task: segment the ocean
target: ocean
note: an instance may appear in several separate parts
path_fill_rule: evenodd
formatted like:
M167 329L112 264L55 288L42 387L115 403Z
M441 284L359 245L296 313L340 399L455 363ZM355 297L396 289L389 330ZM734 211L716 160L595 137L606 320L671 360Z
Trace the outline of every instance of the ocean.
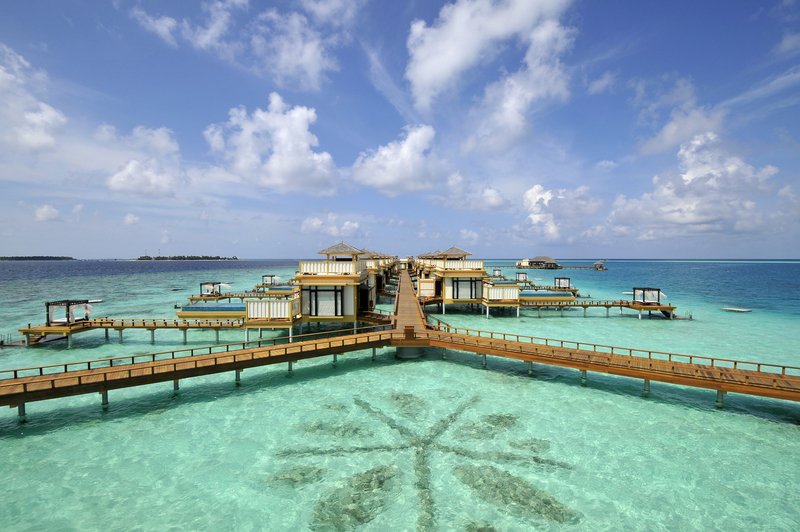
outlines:
M3 530L410 530L507 531L800 530L800 404L728 393L723 410L715 407L716 392L654 382L647 397L641 380L591 373L582 387L578 370L538 365L529 377L526 363L489 357L487 370L475 354L429 348L419 360L397 360L392 348L383 348L373 362L369 350L340 355L335 367L331 357L297 362L290 377L283 365L246 370L238 387L232 373L182 380L178 394L166 383L109 392L110 408L101 409L99 395L89 395L27 404L27 422L19 423L16 408L0 412L0 520ZM745 261L606 261L608 270L527 271L547 285L564 276L592 299L619 299L634 287L660 287L684 319L666 320L601 309L561 313L493 310L488 319L482 311L448 305L446 315L432 314L454 326L657 351L800 366L800 262ZM235 291L253 288L265 273L290 279L298 267L297 260L220 262L136 262L132 261L0 262L0 333L19 339L17 328L45 322L45 301L100 298L93 315L120 318L174 318L174 305L197 293L201 282L225 282ZM107 341L101 330L76 335L70 350L64 340L30 348L0 348L0 370L203 346L214 343L213 331L189 331L187 347L180 331L157 331L154 346L147 331L127 330L122 345L114 332ZM503 274L514 278L513 261L485 260L488 269L500 264ZM220 342L242 342L243 331L221 331ZM752 308L751 314L721 311L722 307ZM379 308L392 309L392 300L380 299ZM265 338L286 333L265 331Z

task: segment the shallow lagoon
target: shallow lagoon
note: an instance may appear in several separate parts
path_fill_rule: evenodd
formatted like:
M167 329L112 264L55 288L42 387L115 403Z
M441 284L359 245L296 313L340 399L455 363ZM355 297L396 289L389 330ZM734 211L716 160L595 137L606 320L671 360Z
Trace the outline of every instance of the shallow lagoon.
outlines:
M111 407L103 412L95 395L28 404L28 423L18 424L14 409L0 416L0 477L4 492L0 518L8 530L132 529L279 530L477 530L484 526L500 530L793 530L799 527L800 467L792 457L800 455L800 404L730 394L722 411L714 407L715 392L654 383L649 398L642 397L642 381L589 373L589 386L581 387L578 371L537 365L531 378L522 362L489 359L489 370L482 370L479 356L430 348L420 360L398 361L387 347L372 363L369 350L340 356L335 368L330 358L299 362L291 378L282 366L247 370L237 388L231 374L184 380L177 396L169 383L109 392ZM485 314L451 307L441 319L458 326L701 355L767 361L798 366L798 264L657 262L608 262L608 272L565 270L557 273L594 297L616 299L634 286L662 287L681 315L691 310L694 320L636 319L635 314L617 315L545 312L539 320L533 311ZM174 303L197 291L202 281L233 282L234 291L254 286L265 272L290 277L297 265L247 261L247 267L197 270L100 272L87 276L44 276L7 282L0 312L2 331L44 320L44 301L73 297L103 299L98 316L172 318ZM180 331L158 331L154 347L147 332L126 332L123 344L98 332L77 335L70 351L63 341L33 349L0 350L2 369L182 348ZM189 333L189 347L213 343L213 331ZM744 315L717 310L728 305L755 309ZM222 332L222 341L242 341L242 331Z

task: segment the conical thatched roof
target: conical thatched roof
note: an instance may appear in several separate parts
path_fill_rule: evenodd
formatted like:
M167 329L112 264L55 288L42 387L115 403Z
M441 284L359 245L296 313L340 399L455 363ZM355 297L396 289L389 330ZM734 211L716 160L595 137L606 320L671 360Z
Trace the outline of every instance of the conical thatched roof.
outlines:
M318 254L335 255L339 254L342 255L356 255L361 254L361 250L358 249L348 244L342 242L340 243L325 249L318 252Z
M557 262L552 258L548 256L537 256L532 259L529 259L529 262L540 263L545 263L547 262L552 263Z
M455 246L454 246L440 253L440 255L447 256L463 256L472 255L471 253L464 250Z

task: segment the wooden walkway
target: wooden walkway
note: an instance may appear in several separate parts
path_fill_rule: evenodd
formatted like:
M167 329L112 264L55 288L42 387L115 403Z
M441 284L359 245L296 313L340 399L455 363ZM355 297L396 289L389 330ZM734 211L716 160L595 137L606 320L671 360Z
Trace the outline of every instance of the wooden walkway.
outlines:
M428 324L419 304L408 273L402 271L391 325L268 340L58 365L0 371L0 405L20 406L20 413L24 414L24 403L81 394L101 392L106 405L108 390L162 382L175 381L196 376L235 371L238 380L240 371L247 368L286 362L292 372L292 363L299 360L372 348L391 346L402 348L436 347L475 353L483 356L483 364L487 366L487 355L526 361L530 372L533 363L552 365L580 370L583 383L589 371L642 379L648 391L650 380L716 390L718 406L722 404L722 394L732 392L800 402L800 368L796 367L640 350L451 327L443 323Z

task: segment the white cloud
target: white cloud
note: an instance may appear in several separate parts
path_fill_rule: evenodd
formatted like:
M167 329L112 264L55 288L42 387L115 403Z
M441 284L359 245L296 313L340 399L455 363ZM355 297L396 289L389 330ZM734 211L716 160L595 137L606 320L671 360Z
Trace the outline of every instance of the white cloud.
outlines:
M477 243L479 236L476 232L466 229L462 229L460 232L460 236L461 240L465 241L469 244L473 245Z
M228 123L211 125L203 132L213 152L220 154L228 162L228 171L259 186L267 187L282 193L297 192L319 195L332 194L336 188L338 177L332 157L328 152L316 153L311 148L319 145L317 137L310 132L308 127L316 121L316 110L298 106L290 108L277 93L271 93L268 110L257 109L249 116L243 106L231 109Z
M542 185L538 184L526 191L523 197L523 203L525 208L529 213L527 220L529 227L548 240L556 240L562 238L562 228L572 229L577 226L583 218L597 213L603 204L602 199L589 195L589 186L581 186L575 189L545 190ZM571 234L568 238L572 238Z
M430 189L445 179L448 174L447 164L430 151L436 131L429 125L419 125L404 127L405 139L393 141L375 150L360 153L352 168L352 176L355 181L376 188L385 195L392 197L402 194Z
M167 244L171 242L171 238L169 234L168 230L162 230L162 236L160 240L161 245L162 244Z
M682 144L678 153L679 167L682 173L678 175L667 173L653 177L654 190L637 198L628 199L622 194L615 201L609 219L610 226L617 232L628 232L645 239L705 233L722 233L750 231L762 226L764 216L754 200L769 193L768 179L776 173L777 169L769 165L757 170L739 157L728 153L717 136L713 132L695 136L691 141Z
M366 2L366 0L300 0L300 4L306 12L310 14L316 23L321 24L328 24L334 26L345 26L351 23L354 19L358 11Z
M177 45L173 33L177 28L177 21L173 18L164 16L157 18L150 16L138 6L130 9L130 16L135 20L146 30L154 33L171 46L176 47Z
M123 224L126 225L132 225L136 224L140 221L140 217L135 215L131 213L127 213L123 219Z
M796 85L800 84L800 66L794 66L781 74L770 78L764 81L757 86L746 92L722 103L721 106L731 106L750 103L754 101L769 98L781 92L789 90L795 90Z
M338 70L337 62L331 55L321 34L309 25L307 18L298 13L280 14L273 9L260 14L254 25L255 29L250 41L253 53L258 59L260 71L271 76L278 84L285 87L296 85L302 90L311 91L319 91L325 78L325 72Z
M244 48L244 44L238 41L224 39L233 24L232 18L234 10L248 9L249 0L214 0L201 3L202 10L208 15L205 27L193 26L188 20L184 19L181 26L182 36L198 49L215 52L224 59L233 61L238 53Z
M175 195L175 189L179 181L178 177L169 172L155 159L150 159L143 162L132 158L121 168L107 180L107 185L111 190L155 198Z
M532 30L544 20L557 18L569 4L569 0L545 0L534 2L527 0L507 0L500 2L489 0L458 0L454 3L445 5L433 25L429 27L423 20L416 20L412 23L407 41L410 58L406 70L406 77L410 82L416 105L420 109L429 109L433 100L442 92L452 87L466 70L495 56L505 41L514 38L527 38Z
M38 222L42 222L56 220L59 215L59 211L49 204L44 205L40 206L35 209L35 220Z
M795 34L790 32L785 32L782 39L774 48L772 52L778 55L788 56L797 54L800 50L800 33Z
M482 192L481 197L482 201L481 202L484 210L499 210L509 206L510 202L504 198L502 194L499 190L492 188L485 188Z
M606 171L610 170L618 166L618 164L612 161L608 160L602 160L595 164L595 168L599 170Z
M587 89L587 93L591 95L598 94L611 90L616 80L616 73L607 70L601 77L591 82Z
M670 113L670 120L659 132L656 136L645 141L640 148L640 152L644 154L662 153L671 149L678 145L691 139L699 134L719 131L722 127L727 111L726 109L711 109L695 108L687 110L676 108Z
M81 211L82 212L84 205L82 204L78 204L73 207L72 212L73 215L80 215Z
M32 89L41 90L47 79L44 73L35 71L25 59L8 47L0 43L0 99L3 103L0 107L0 141L24 151L35 151L54 148L56 141L56 135L67 122L67 118L62 112L39 100L33 93Z
M249 9L249 0L209 0L200 4L206 20L199 24L185 18L179 25L171 16L153 17L139 7L133 8L129 13L143 28L154 33L171 46L178 46L176 38L178 34L194 48L211 53L232 64L262 76L268 77L283 87L308 91L319 91L326 78L326 73L338 70L338 64L332 50L351 40L347 29L366 0L300 0L296 3L311 17L311 21L299 11L280 13L276 8L269 8L240 23L242 17Z
M527 115L533 102L549 98L565 100L569 97L568 76L558 59L573 43L572 32L554 20L546 20L536 27L529 35L530 45L525 56L524 65L519 71L505 76L500 80L487 86L480 108L473 112L481 117L476 133L470 136L463 144L462 150L467 152L477 148L485 152L502 152L513 146L525 133L527 126Z
M358 236L362 234L359 222L349 221L338 223L338 215L330 212L324 220L317 217L309 217L304 220L301 225L301 233L322 234L334 237L344 237Z

